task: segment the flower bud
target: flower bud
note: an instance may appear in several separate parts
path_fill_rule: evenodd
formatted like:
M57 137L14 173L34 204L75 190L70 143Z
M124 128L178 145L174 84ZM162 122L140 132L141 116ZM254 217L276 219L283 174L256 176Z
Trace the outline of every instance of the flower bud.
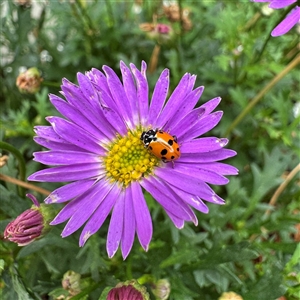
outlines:
M167 17L170 22L181 22L184 30L187 31L191 30L193 26L192 22L190 19L190 10L187 8L183 8L181 12L181 18L180 15L180 9L179 5L175 4L172 4L168 5L164 5L163 8L165 16Z
M155 23L143 23L141 24L140 25L140 29L145 32L150 39L154 39L155 40L159 43L161 44L166 43L172 40L174 36L174 32L171 26L163 23L153 24Z
M269 16L275 11L267 5L263 5L265 6L262 6L261 10L262 14L266 16Z
M21 6L26 7L30 7L31 5L31 0L15 0L14 3Z
M167 300L169 296L171 290L169 281L166 279L161 279L159 280L158 280L152 289L152 291L155 296L158 300Z
M220 300L243 300L243 298L239 295L234 292L230 291L231 292L225 292L217 299Z
M4 233L4 238L18 244L18 246L25 246L29 244L35 240L42 237L46 230L46 226L48 229L48 223L52 215L50 216L48 212L45 212L44 205L40 206L40 205L36 198L30 194L25 195L32 200L34 204L30 209L28 209L22 213L14 220L9 223L6 227Z
M63 277L62 284L63 289L67 290L71 296L77 295L81 290L80 285L80 281L81 275L75 272L70 270L65 273Z
M146 290L146 288L138 284L136 280L130 280L132 281L127 281L123 283L118 283L115 288L112 288L109 292L107 296L107 300L117 300L121 299L140 300L150 300L149 295Z
M26 93L33 94L39 91L41 82L44 80L41 76L41 74L37 68L33 67L34 68L29 68L27 71L20 73L16 80L16 84L18 88L21 93Z

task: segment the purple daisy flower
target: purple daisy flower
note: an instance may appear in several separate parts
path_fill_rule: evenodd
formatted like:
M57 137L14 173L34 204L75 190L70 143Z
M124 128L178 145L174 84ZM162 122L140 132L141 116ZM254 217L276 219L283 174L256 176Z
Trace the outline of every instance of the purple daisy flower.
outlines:
M53 167L33 173L28 179L33 181L50 182L71 182L53 191L45 200L46 204L68 202L51 223L53 225L68 221L62 233L62 237L68 236L84 225L78 245L83 246L89 237L98 231L112 210L107 239L107 252L111 258L120 246L124 260L131 250L136 232L142 247L147 251L152 235L152 220L142 190L148 191L163 208L177 228L182 228L185 221L191 221L197 225L197 219L191 207L208 214L208 208L203 200L217 204L224 204L224 200L217 195L208 184L224 185L229 181L223 175L235 175L239 172L235 167L218 161L237 155L235 151L222 148L228 143L228 139L213 137L197 138L206 133L218 124L222 116L222 111L212 112L220 102L219 96L194 109L203 91L203 87L193 88L197 76L186 73L166 103L169 86L169 69L164 69L157 82L150 103L148 99L148 85L146 77L146 63L142 61L141 72L132 63L129 68L121 61L120 65L123 83L109 66L103 66L103 72L93 69L85 74L77 73L78 86L64 79L61 88L66 101L55 95L50 95L50 101L64 117L46 117L51 126L36 126L35 142L51 150L34 153L34 160ZM164 161L151 153L141 140L142 133L151 129L158 129L177 137L180 157L174 161Z
M300 8L297 4L296 6L287 16L287 17L276 26L271 33L272 37L280 36L286 33L291 30L291 28L295 26L299 22L300 18ZM292 4L297 2L297 0L252 0L250 1L257 2L270 2L269 7L273 9L280 9L288 6Z

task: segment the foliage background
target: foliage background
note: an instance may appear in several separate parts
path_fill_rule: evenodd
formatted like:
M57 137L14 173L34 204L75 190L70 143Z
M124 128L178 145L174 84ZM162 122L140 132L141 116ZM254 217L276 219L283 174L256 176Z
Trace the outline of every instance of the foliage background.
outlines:
M177 230L151 197L146 195L153 219L154 235L148 253L144 252L136 241L128 258L124 262L119 252L112 259L108 259L105 249L108 221L87 243L84 248L78 248L78 233L64 239L59 236L63 226L56 226L43 238L23 248L7 241L1 241L1 299L55 299L66 292L60 287L63 274L69 270L79 273L82 279L82 292L71 299L105 299L105 288L114 286L118 282L134 278L145 284L153 299L150 280L167 278L171 285L170 299L218 299L223 292L234 291L246 299L300 299L300 273L299 222L299 173L286 185L273 206L270 202L276 190L299 163L299 69L293 68L265 94L251 110L246 109L250 101L294 60L299 50L299 34L296 28L284 36L272 38L269 33L287 11L279 10L265 16L261 10L264 4L245 1L178 1L179 7L188 9L192 27L187 32L183 28L183 20L171 23L163 13L162 1L99 1L41 1L23 5L10 1L2 1L1 9L1 139L20 151L26 162L26 177L43 166L32 161L32 153L41 148L33 142L33 125L46 124L45 116L58 114L48 100L48 92L58 94L63 76L76 83L76 73L107 65L119 72L119 60L138 65L144 60L153 67L148 79L151 92L161 71L167 67L171 71L171 91L185 72L197 74L196 87L203 84L206 88L199 104L217 96L223 97L219 108L224 111L224 118L211 135L231 138L229 146L239 154L229 162L240 170L240 175L231 179L227 186L214 188L227 201L225 206L210 206L210 212L206 215L196 212L200 225L187 224L181 231ZM0 185L1 197L1 211L0 230L2 233L9 221L31 206L30 201L19 195L17 186L2 180ZM44 79L40 92L33 95L21 94L14 83L20 71L33 66L40 70ZM174 32L169 41L151 38L140 27L140 23L152 23L152 21L172 25ZM15 156L10 154L8 162L1 170L2 174L19 179L19 163ZM230 125L245 110L245 115L239 124L229 130ZM53 183L36 184L51 191L60 185ZM42 202L45 196L27 189Z

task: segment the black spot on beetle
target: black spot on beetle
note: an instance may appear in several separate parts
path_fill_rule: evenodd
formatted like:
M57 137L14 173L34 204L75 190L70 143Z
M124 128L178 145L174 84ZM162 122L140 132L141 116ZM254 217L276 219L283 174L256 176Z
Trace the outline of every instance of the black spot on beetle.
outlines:
M180 151L178 147L177 149L178 153Z
M168 149L164 149L159 153L164 156L165 155L166 155L168 151L166 150Z
M170 139L168 142L168 143L171 147L173 144L173 140Z
M171 160L172 160L176 157L173 156L171 156Z

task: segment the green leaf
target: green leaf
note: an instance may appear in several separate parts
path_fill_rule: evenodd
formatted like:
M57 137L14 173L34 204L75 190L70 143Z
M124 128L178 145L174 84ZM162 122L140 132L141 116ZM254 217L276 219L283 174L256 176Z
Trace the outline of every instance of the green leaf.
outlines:
M293 255L288 263L287 262L285 269L286 267L287 272L292 272L293 268L297 266L299 267L300 265L300 243L298 243L296 248L293 254ZM295 244L294 246L296 246Z
M182 263L183 262L187 263L192 261L196 259L198 256L198 254L192 249L182 249L178 252L175 252L170 256L166 259L161 262L159 266L161 268L165 268L173 265Z
M19 300L30 300L34 299L29 293L27 289L25 287L24 283L22 279L16 271L13 271L12 273L11 271L13 290L17 293L18 297Z
M259 280L252 284L248 286L248 292L247 292L242 295L244 300L249 300L258 299L276 299L281 296L284 295L286 289L283 287L282 282L282 275L281 270L280 270L276 267L272 267L268 272L263 275Z
M107 300L107 296L109 292L112 288L113 287L106 287L102 292L98 300Z

